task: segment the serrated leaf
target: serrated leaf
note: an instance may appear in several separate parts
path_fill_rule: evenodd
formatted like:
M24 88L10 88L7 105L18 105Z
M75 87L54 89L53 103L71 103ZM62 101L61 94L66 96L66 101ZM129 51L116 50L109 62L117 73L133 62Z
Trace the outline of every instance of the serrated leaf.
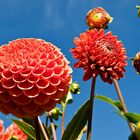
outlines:
M117 109L117 110L122 111L122 107L120 102L118 101L116 101L112 99L105 96L99 95L97 95L94 97L100 100L110 104Z
M82 130L86 124L88 118L88 114L89 106L90 101L89 100L87 101L81 106L72 119L68 125L63 135L62 140L76 140Z
M16 122L16 124L27 136L28 137L30 138L28 139L32 138L30 139L36 140L35 132L33 127L27 123L23 121L19 120L11 119L15 124Z
M140 120L140 114L139 114L128 112L129 113L124 113L124 116L127 118L129 122L134 123L138 123Z

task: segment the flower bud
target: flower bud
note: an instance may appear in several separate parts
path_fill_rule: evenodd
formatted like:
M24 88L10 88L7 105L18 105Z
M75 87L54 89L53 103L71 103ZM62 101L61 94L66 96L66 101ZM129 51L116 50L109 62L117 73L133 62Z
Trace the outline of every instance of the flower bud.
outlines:
M106 28L108 24L108 23L112 22L112 18L113 19L102 7L97 7L99 8L95 8L91 10L87 13L86 20L87 25L91 28L93 29L94 28L101 29L102 28Z
M80 94L80 86L77 82L73 82L70 88L70 92L72 92L74 94Z
M138 140L140 140L140 121L137 125L136 129L135 134Z
M134 58L133 61L133 65L137 73L140 74L140 52L138 52Z

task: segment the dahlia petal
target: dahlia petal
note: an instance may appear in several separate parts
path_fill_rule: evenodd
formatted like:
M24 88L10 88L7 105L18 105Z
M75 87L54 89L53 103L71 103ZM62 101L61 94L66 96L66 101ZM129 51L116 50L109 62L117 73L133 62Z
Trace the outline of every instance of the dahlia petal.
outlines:
M38 96L33 99L35 103L39 105L43 105L49 102L50 98L49 96L43 93L40 93L39 96Z
M52 108L54 108L56 104L56 103L57 102L52 99L50 99L48 103L42 106L39 107L44 108L45 111L50 112L48 111L52 110Z
M27 80L31 83L35 83L39 80L39 76L31 74L29 75Z
M13 88L14 86L15 88L15 81L14 83L13 79L10 79L8 80L4 78L2 78L1 82L3 87L9 89Z
M18 83L17 85L19 89L23 90L27 90L32 88L34 86L33 83L30 82L26 80L26 81Z
M15 97L21 96L20 95L24 92L16 86L14 88L10 89L9 88L9 92L8 90L9 94Z
M5 103L9 102L12 98L13 97L9 94L8 93L7 91L0 94L0 100L4 103Z
M33 102L35 101L31 101L29 104L22 106L22 110L26 112L24 113L32 113L37 111L35 110L37 110L39 106L35 103Z
M45 78L49 78L53 76L54 74L54 72L52 70L49 69L45 70L45 72L43 74L44 79Z
M47 65L47 68L51 68L49 69L54 68L56 67L56 62L54 61L49 61Z
M43 74L45 70L44 67L41 67L37 68L32 71L33 75L39 76Z
M13 98L13 102L17 104L18 105L25 105L30 103L32 99L27 97L26 95L22 94L20 96Z
M6 103L5 107L8 111L12 113L18 111L19 107L20 106L17 106L12 100L10 101L7 103Z
M36 83L37 87L43 89L48 87L49 85L49 81L45 79L41 78L43 79L38 79L40 80Z
M56 67L54 70L54 74L57 76L59 76L63 74L64 73L63 68L59 67Z
M13 75L13 73L9 70L3 70L2 75L2 77L8 80L9 78L10 80Z
M89 80L92 76L93 78L93 73L91 69L85 69L84 71L84 75L83 79L84 81Z
M13 115L18 117L21 118L28 118L27 114L28 113L26 113L20 108L19 107L18 111L14 112ZM30 117L29 118L33 118L31 117Z
M49 79L52 85L59 85L61 81L60 78L61 77L52 76L54 77L52 77Z
M43 93L45 93L47 95L52 95L56 93L57 89L57 87L50 84L47 88L43 89Z
M65 95L64 92L58 90L55 94L50 96L50 98L58 102L58 100L59 102L64 95Z
M0 93L2 93L6 91L7 89L3 87L1 83L0 84Z
M15 83L22 82L26 81L26 77L24 77L19 73L15 74L14 73L13 80L13 81L17 82Z
M47 61L46 60L42 60L40 63L41 66L44 67L47 65Z
M34 85L33 87L29 89L24 91L24 93L28 98L32 98L38 96L40 93L40 88L38 88L38 87Z
M58 67L59 66L61 67L64 66L64 62L60 59L56 59L55 61Z
M4 104L2 107L0 107L1 112L6 115L10 113L9 112L6 108Z
M24 71L24 69L20 71L20 74L24 77L26 77L30 75L31 71L31 69L25 69Z
M20 72L21 70L22 69L15 67L11 67L13 68L10 68L11 73L15 74Z

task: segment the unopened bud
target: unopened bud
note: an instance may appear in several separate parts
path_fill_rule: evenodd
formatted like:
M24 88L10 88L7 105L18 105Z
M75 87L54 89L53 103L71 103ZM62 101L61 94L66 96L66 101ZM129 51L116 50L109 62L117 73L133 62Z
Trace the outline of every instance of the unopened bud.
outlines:
M87 13L86 20L87 25L92 29L95 28L99 29L104 28L106 28L108 24L108 23L112 22L113 18L101 7L97 7L99 8L95 8L91 10Z
M140 53L139 51L133 59L133 65L136 70L137 73L140 74Z

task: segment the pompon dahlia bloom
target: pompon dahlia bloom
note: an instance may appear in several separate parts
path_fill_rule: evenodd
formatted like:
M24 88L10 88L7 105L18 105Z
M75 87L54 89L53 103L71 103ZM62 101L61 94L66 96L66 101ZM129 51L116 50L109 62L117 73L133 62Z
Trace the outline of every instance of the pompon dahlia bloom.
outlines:
M10 140L11 136L10 133L6 132L4 132L3 122L0 118L0 140Z
M101 7L96 7L98 8L95 8L89 11L86 16L86 22L89 27L93 29L94 28L98 28L98 29L102 28L106 28L108 24L108 23L112 22L113 18Z
M137 73L140 74L140 52L138 52L134 58L133 61L133 65Z
M12 137L17 139L18 140L27 140L27 137L23 131L14 123L12 124L6 129L6 133L10 134L11 136Z
M77 37L73 39L76 46L76 48L72 48L71 51L73 53L73 57L79 60L78 61L74 66L77 68L83 68L84 70L84 76L83 78L85 81L91 78L91 77L95 77L98 75L100 75L101 79L105 82L112 83L112 78L116 79L117 80L124 76L123 72L124 73L125 72L124 67L125 66L127 65L126 58L126 52L125 48L121 47L124 45L119 41L118 41L116 36L113 36L111 32L109 32L105 34L103 29L99 30L99 31L96 29L92 30L88 30L80 35L80 38Z
M40 39L26 38L18 39L0 47L0 87L0 111L6 114L10 113L18 117L23 118L33 118L40 115L46 111L49 111L55 107L56 103L60 102L62 97L67 94L69 85L71 81L71 69L67 60L57 47L48 42Z

